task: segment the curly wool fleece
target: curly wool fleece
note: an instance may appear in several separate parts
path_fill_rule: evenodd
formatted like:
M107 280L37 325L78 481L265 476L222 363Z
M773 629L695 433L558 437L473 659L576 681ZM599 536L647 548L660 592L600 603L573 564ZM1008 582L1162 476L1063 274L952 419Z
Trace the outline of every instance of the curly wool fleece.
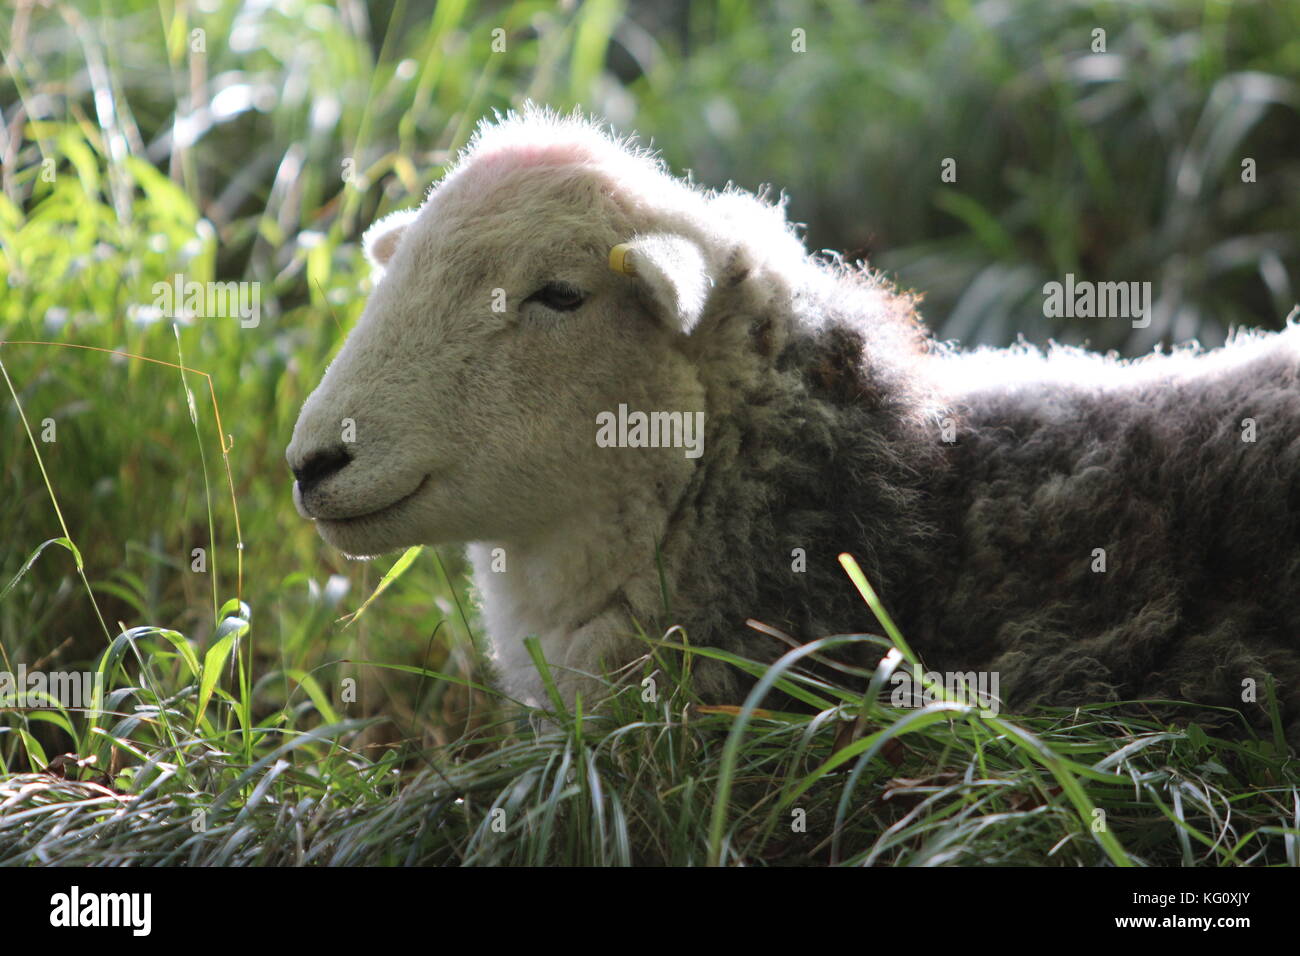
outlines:
M932 669L997 671L1005 704L1017 708L1157 697L1239 708L1264 728L1265 675L1273 674L1290 741L1300 741L1300 330L1241 334L1214 352L1189 347L1128 362L1065 347L962 351L932 341L908 299L868 272L809 256L778 205L733 188L711 193L673 176L657 159L585 121L532 109L485 126L420 209L378 223L366 248L383 275L360 323L303 411L288 456L300 476L299 507L331 542L351 554L372 554L415 543L467 542L503 687L523 700L545 700L523 638L537 634L567 697L596 690L588 676L629 664L647 651L634 633L683 626L691 642L769 661L785 648L745 625L752 617L802 640L879 628L836 562L841 551L854 555L909 641ZM685 457L680 449L600 447L594 423L621 408L705 413L702 455ZM696 687L710 701L739 703L748 679L732 667L697 660ZM356 416L359 439L319 466L346 415Z

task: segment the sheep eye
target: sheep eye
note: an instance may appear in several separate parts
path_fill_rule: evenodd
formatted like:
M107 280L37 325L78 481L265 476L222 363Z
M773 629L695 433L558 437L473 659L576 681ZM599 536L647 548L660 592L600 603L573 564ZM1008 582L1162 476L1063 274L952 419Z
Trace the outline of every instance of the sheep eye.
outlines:
M567 283L559 282L550 282L528 297L524 302L538 302L550 309L557 311L574 311L585 301L585 293L580 289Z

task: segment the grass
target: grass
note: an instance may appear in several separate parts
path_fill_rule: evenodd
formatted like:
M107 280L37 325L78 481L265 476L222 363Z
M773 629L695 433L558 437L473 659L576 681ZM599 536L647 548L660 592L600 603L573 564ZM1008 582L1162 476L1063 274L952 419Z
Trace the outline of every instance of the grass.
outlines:
M908 653L898 641L866 687L838 686L801 674L796 661L839 641L891 641L866 635L831 638L787 654L740 707L701 708L689 702L689 679L673 699L649 700L638 674L616 687L609 712L531 711L527 721L490 720L446 747L415 749L404 743L360 749L354 742L365 721L340 720L304 681L302 698L260 715L248 680L222 689L227 654L211 652L199 663L181 635L139 628L118 637L99 665L112 678L136 652L150 677L115 687L98 713L56 715L87 757L44 772L10 773L0 783L0 862L103 865L664 864L1297 865L1300 861L1300 775L1295 760L1267 742L1216 741L1194 725L1177 730L1100 707L1020 718L982 716L980 710L942 699L916 710L886 707L873 692ZM813 715L758 710L770 686L826 706ZM690 653L679 641L649 641L644 671L657 676ZM247 622L231 616L225 634L235 642L247 637ZM308 698L316 699L320 723L304 725Z
M743 4L692 5L686 22L644 27L652 8L620 3L201 3L108 0L16 6L0 32L0 258L0 665L102 672L105 695L86 712L0 708L0 863L1122 864L1296 865L1300 851L1300 771L1278 740L1225 741L1117 706L988 718L950 701L904 710L880 695L885 672L811 681L790 658L768 680L808 705L805 713L764 711L761 696L710 710L691 704L688 678L672 698L643 699L645 677L690 668L683 635L654 635L609 713L539 711L515 720L491 687L480 657L473 595L460 554L427 549L367 564L345 563L292 514L282 453L298 409L362 307L368 281L357 243L369 221L416 198L482 115L526 99L586 108L644 132L702 182L785 185L813 246L867 252L906 286L928 290L928 315L941 334L997 343L1021 333L1137 350L1199 333L1211 345L1231 323L1278 324L1296 299L1297 13L1286 4L909 4L791 3L759 16ZM1153 281L1178 307L1135 342L1126 328L1047 324L1033 299L1043 281L1067 273ZM152 287L175 276L260 283L261 324L158 315ZM876 602L882 633L827 638L875 642L894 667L916 660ZM1094 26L1108 28L1109 55L1097 61L1086 48ZM942 184L933 167L948 154L959 158L959 182ZM1234 176L1239 155L1258 159L1257 183ZM809 53L788 53L792 25L807 30ZM491 30L503 29L507 50L490 54ZM869 582L845 576L870 601Z

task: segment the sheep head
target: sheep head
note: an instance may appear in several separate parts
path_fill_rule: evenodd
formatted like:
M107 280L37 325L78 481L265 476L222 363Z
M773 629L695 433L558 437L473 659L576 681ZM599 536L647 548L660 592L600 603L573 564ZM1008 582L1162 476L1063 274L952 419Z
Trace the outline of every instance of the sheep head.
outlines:
M738 196L710 196L669 175L659 162L586 122L535 110L484 127L418 211L394 214L372 226L364 246L379 278L361 317L300 414L286 457L296 476L294 503L329 543L352 555L370 555L418 543L512 540L562 526L576 513L624 507L618 499L636 489L668 502L698 465L678 448L598 448L597 415L617 409L707 412L693 339L725 290L734 290L751 271L728 208ZM750 202L780 220L780 234L790 241L781 211L751 198ZM610 251L623 250L619 270L611 269Z

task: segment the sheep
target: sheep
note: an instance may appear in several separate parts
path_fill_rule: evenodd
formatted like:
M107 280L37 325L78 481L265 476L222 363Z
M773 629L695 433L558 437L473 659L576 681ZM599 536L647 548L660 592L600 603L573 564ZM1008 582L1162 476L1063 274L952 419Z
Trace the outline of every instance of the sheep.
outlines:
M1239 333L1217 351L1191 345L1129 361L1063 346L965 350L934 340L919 320L915 299L867 268L808 254L780 201L730 186L711 192L675 176L655 154L583 117L530 108L485 122L420 207L381 219L363 237L377 280L359 322L303 407L287 451L297 509L330 545L359 558L417 544L466 544L502 690L528 705L547 700L524 639L535 635L564 698L591 700L646 653L645 635L680 625L691 643L767 661L787 648L745 624L751 617L805 642L826 635L880 631L836 559L850 552L928 667L998 674L1004 704L1017 708L1156 698L1240 708L1257 727L1267 726L1265 677L1272 674L1290 743L1300 741L1300 382L1300 330ZM733 666L696 657L692 688L705 702L740 703L750 679Z

